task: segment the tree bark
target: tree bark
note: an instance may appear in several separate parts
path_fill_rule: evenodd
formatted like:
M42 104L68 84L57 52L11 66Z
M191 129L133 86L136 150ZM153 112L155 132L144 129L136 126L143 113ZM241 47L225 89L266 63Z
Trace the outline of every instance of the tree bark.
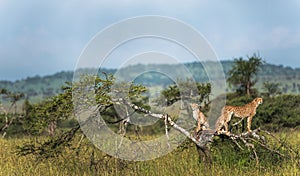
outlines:
M212 163L210 152L210 148L208 146L204 147L200 147L196 145L197 150L198 152L199 158L199 162L202 161L205 167L211 167Z
M198 133L196 138L198 141L203 140L207 141L206 144L200 147L199 145L196 145L197 150L199 157L199 162L201 162L201 160L205 167L211 167L212 163L212 161L210 152L210 148L209 141L210 143L215 133L213 132L215 131L207 130L203 130L205 131L201 131ZM209 139L207 139L207 136L209 136Z
M250 81L248 81L246 87L246 91L248 96L250 96L251 92L250 94L250 83L251 85Z
M55 121L51 121L48 126L48 131L50 136L54 136L55 135L56 125L57 127L57 122Z

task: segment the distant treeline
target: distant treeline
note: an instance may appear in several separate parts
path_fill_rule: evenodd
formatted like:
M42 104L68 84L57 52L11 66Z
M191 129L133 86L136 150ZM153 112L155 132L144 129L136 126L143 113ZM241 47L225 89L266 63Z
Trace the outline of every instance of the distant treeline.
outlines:
M61 87L67 82L72 82L73 76L73 71L63 71L52 75L40 77L40 76L29 77L15 81L0 81L0 89L6 89L12 92L23 92L31 101L38 101L62 92ZM148 86L160 86L165 87L175 82L166 75L157 72L152 72L141 74L139 74L154 67L156 71L163 70L167 73L181 72L182 65L177 65L161 64L157 65L151 64L147 65L137 64L139 65L129 66L118 70L116 69L111 69L101 68L98 72L114 73L119 72L120 75L124 76L135 77L134 82ZM271 82L278 83L282 93L292 93L296 94L300 93L300 68L294 69L290 67L285 67L281 65L274 65L266 63L264 64L257 77L258 81L256 85L257 89L263 90L263 82ZM196 82L209 82L208 76L203 66L200 62L195 62L183 64L189 70ZM232 67L234 61L221 61L226 78L228 72ZM214 68L215 63L206 64ZM95 72L95 69L88 69L91 73ZM139 73L137 78L135 73ZM228 92L233 91L228 88Z

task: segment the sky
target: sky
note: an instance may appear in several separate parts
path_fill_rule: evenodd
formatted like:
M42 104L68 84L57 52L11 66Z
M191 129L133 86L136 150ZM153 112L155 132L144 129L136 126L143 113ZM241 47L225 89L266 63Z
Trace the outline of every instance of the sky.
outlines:
M109 26L125 19L132 18L138 16L151 15L169 17L180 21L191 26L203 36L214 50L220 60L231 60L238 57L246 57L258 52L266 62L300 69L300 0L219 0L187 0L183 1L175 0L139 0L101 1L97 0L87 1L80 0L68 1L61 1L55 0L49 1L29 0L25 1L9 0L0 0L0 80L16 80L37 75L47 75L66 70L74 70L82 53L91 40L98 34ZM172 43L149 38L142 40L135 40L120 48L118 53L111 56L103 66L113 68L123 64L124 60L117 58L121 56L127 59L144 52L157 50L161 53L165 53L183 58L184 54L175 54L181 48ZM194 60L187 57L182 61L189 62Z

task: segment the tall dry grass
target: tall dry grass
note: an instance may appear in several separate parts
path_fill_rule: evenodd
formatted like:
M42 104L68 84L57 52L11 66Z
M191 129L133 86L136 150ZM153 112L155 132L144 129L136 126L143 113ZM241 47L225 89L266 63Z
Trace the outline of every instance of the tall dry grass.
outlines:
M161 175L167 176L168 175L202 175L206 176L229 175L235 176L246 175L252 176L257 175L289 175L287 176L300 174L299 165L295 162L286 162L276 165L267 165L266 163L256 167L255 162L235 156L218 156L221 155L233 155L234 151L225 151L217 153L213 150L215 161L211 168L205 168L204 165L198 162L198 155L195 146L188 142L172 152L160 158L153 160L141 162L126 161L117 159L109 156L95 148L86 140L81 143L79 148L75 143L73 149L67 149L63 155L55 158L44 160L39 160L34 156L30 155L24 156L18 156L15 152L17 146L33 139L25 138L19 139L0 139L0 175L6 176L15 175L69 175L142 175L146 176ZM293 132L277 134L277 135L287 139L299 153L300 139L300 132Z

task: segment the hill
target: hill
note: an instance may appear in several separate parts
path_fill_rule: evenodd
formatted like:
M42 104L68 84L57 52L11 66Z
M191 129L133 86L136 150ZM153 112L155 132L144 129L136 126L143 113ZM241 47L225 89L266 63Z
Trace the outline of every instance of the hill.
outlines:
M29 77L12 82L13 81L0 81L0 89L4 88L14 92L23 92L32 101L39 101L47 97L50 97L59 93L62 91L61 87L67 82L71 82L73 78L73 71L62 71L52 75L44 76L43 77L39 76ZM113 69L103 69L98 72L103 71L110 73L114 73L118 72L119 75L133 76L138 73L137 77L135 76L134 82L143 84L147 86L166 86L173 83L173 80L166 75L156 72L152 72L141 74L146 70L153 68L156 70L163 70L168 73L177 73L178 75L182 74L180 68L183 65L170 65L166 64L154 65L155 64L143 65L140 64L126 67L119 70ZM300 93L300 68L294 69L290 67L286 67L279 65L275 65L266 63L262 68L257 77L258 82L256 86L258 89L262 90L262 83L267 81L270 82L279 83L283 93L292 93L296 94ZM191 73L197 82L207 82L208 78L202 64L197 62L183 64ZM222 61L221 63L226 74L230 70L233 64L233 61ZM215 63L210 63L213 68ZM96 70L90 69L91 72ZM227 91L231 91L229 87Z
M71 81L73 76L73 72L69 71L63 71L61 72L55 73L55 74L42 77L40 76L28 77L24 79L18 80L13 82L9 81L0 81L0 89L4 88L12 92L22 92L33 101L37 101L42 99L48 97L55 95L61 92L61 86L67 81Z

